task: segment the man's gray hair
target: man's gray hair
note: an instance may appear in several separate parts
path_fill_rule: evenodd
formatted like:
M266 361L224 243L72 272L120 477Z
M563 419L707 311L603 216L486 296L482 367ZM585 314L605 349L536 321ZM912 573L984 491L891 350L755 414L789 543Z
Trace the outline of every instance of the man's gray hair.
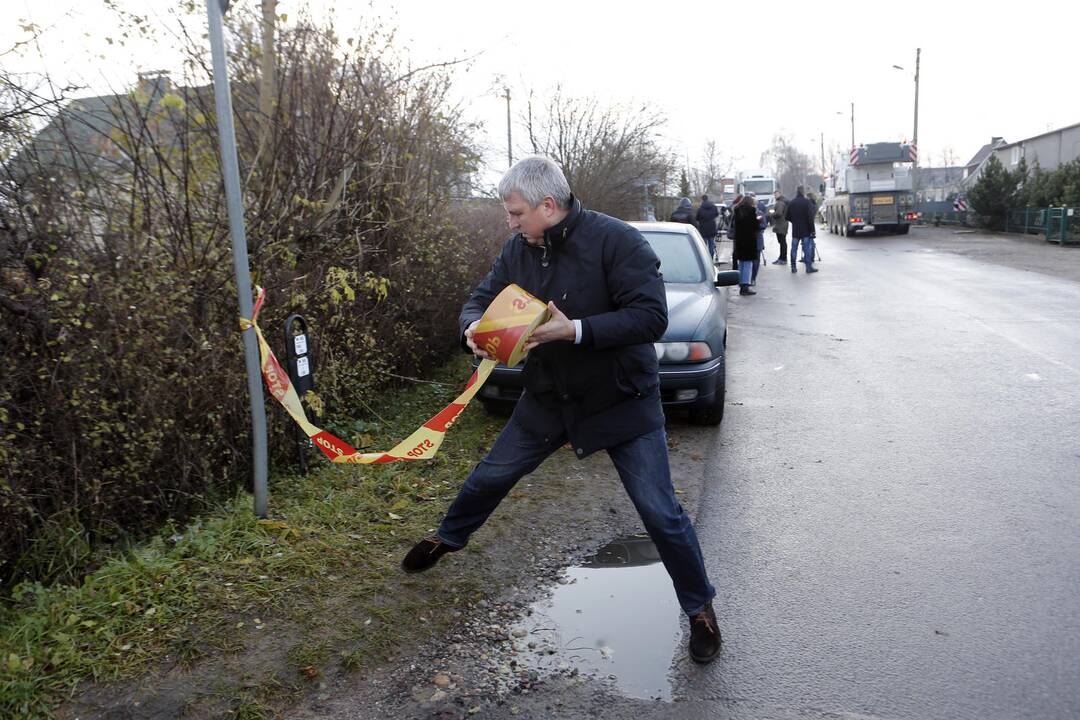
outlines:
M571 191L565 176L559 166L550 159L540 156L529 156L515 163L504 175L500 181L498 191L501 198L506 201L512 193L517 192L534 209L547 197L552 197L560 209L569 209L571 204Z

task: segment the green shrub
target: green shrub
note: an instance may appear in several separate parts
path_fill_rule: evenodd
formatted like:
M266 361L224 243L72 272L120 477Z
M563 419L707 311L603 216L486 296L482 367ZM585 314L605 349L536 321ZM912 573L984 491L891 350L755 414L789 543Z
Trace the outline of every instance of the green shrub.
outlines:
M1018 204L1018 190L1022 180L1026 175L1026 170L1021 168L1016 172L1011 172L1004 168L995 155L991 154L977 181L968 193L968 198L974 211L980 219L981 223L993 229L999 230L1004 229L1007 212Z

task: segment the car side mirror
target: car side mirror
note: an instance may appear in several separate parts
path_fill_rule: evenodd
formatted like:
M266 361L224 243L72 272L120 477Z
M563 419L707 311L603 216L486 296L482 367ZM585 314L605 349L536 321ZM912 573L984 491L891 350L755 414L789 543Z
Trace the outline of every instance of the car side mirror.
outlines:
M739 284L740 279L740 275L739 271L729 270L718 272L714 284L717 287L733 286Z

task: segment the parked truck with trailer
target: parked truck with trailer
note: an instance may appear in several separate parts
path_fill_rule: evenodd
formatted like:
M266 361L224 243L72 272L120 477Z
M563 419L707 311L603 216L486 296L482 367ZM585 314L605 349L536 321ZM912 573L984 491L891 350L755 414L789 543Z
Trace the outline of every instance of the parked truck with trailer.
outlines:
M833 184L827 191L822 213L829 231L834 234L851 235L860 230L875 230L905 234L918 217L915 207L912 165L913 161L911 145L902 143L879 142L853 148L846 166L832 177Z

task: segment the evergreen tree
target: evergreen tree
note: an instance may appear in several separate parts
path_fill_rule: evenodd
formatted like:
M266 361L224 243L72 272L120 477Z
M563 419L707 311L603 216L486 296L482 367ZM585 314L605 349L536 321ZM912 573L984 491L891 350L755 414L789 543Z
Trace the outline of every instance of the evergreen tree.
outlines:
M685 169L680 172L679 193L680 197L685 197L689 198L691 195L691 189L689 180Z
M991 155L977 181L968 194L968 198L973 208L980 218L981 223L992 229L1003 229L1008 211L1018 203L1019 172L1013 173L1004 168L995 155Z

